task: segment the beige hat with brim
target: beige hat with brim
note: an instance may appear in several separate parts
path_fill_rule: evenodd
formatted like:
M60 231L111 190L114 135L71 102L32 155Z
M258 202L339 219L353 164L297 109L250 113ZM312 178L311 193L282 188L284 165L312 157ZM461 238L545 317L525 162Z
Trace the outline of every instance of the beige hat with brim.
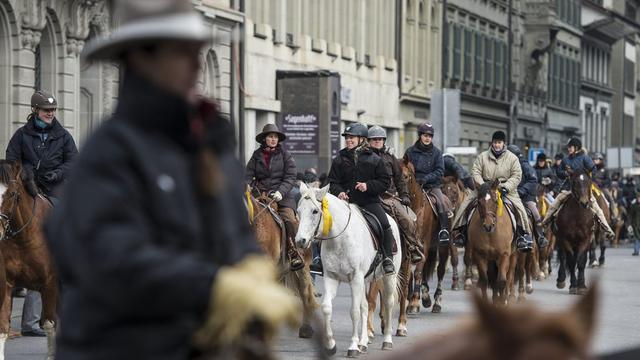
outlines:
M165 8L161 9L149 9L149 5L144 4L144 0L137 0L125 1L116 2L115 13L121 12L125 18L122 24L118 27L107 37L96 38L88 42L84 49L82 56L88 61L103 60L116 60L127 50L165 40L192 41L205 43L213 40L212 30L205 25L201 14L197 12L191 6L187 12L183 1L159 1L155 4L164 4ZM136 3L140 4L137 8Z

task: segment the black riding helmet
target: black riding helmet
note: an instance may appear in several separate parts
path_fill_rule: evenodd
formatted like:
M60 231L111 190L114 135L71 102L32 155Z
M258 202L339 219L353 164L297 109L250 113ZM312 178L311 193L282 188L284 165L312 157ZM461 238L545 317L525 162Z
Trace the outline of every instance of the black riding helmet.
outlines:
M422 123L418 128L418 136L420 136L422 134L427 134L433 136L434 136L435 133L433 125L429 123Z
M574 146L572 147L576 147L576 149L580 149L582 148L582 144L580 139L573 137L568 141L567 146L567 147Z
M511 152L515 155L519 157L522 155L520 148L516 145L515 144L511 144L507 146L507 150L508 150Z
M368 136L368 127L363 124L359 123L355 123L346 127L346 128L342 134L342 136L346 136L348 135L362 137L367 138Z

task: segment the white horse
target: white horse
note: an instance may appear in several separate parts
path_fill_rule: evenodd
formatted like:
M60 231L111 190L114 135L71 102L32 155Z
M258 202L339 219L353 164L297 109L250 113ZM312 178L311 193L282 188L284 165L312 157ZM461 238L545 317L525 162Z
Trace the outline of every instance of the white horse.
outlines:
M299 248L306 249L314 241L320 241L324 274L324 292L321 306L325 322L325 350L331 355L336 353L336 345L331 327L332 301L336 295L340 282L349 283L352 295L351 311L352 327L351 342L347 352L347 357L356 357L360 353L366 352L369 339L367 329L368 303L366 297L366 286L376 279L383 277L383 294L385 309L385 324L382 350L392 349L391 320L392 311L396 302L395 295L397 278L396 274L385 276L380 264L365 280L365 275L368 271L377 253L374 247L365 219L357 206L346 202L328 193L329 186L319 189L308 188L304 183L300 186L301 196L297 209L300 219L299 227L295 240ZM393 260L396 271L399 270L402 256L397 223L389 216L398 251ZM326 208L323 212L322 199L326 199ZM330 228L324 225L330 222ZM324 229L329 231L322 235ZM332 220L328 221L329 213ZM357 333L360 325L360 335Z

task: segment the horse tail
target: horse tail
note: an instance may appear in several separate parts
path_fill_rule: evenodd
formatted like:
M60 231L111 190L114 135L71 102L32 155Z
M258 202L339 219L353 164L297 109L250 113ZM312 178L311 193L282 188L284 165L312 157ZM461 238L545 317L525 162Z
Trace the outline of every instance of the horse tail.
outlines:
M435 247L427 250L427 258L425 263L425 267L423 271L423 279L426 281L431 280L435 271L437 262L438 248L439 247Z

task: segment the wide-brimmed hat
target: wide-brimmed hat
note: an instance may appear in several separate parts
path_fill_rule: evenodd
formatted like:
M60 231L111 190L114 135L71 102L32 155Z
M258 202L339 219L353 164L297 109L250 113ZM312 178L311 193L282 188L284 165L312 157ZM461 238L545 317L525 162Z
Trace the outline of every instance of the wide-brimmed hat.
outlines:
M263 128L261 133L257 134L255 138L258 143L263 143L267 135L271 133L275 133L278 135L279 141L280 142L286 140L286 135L283 133L279 131L278 127L274 124L266 124Z
M175 40L205 42L213 40L212 30L205 25L202 15L197 12L189 0L114 0L114 17L120 20L120 25L107 37L96 38L88 42L82 55L89 61L115 59L119 58L126 50L148 44L164 40Z

